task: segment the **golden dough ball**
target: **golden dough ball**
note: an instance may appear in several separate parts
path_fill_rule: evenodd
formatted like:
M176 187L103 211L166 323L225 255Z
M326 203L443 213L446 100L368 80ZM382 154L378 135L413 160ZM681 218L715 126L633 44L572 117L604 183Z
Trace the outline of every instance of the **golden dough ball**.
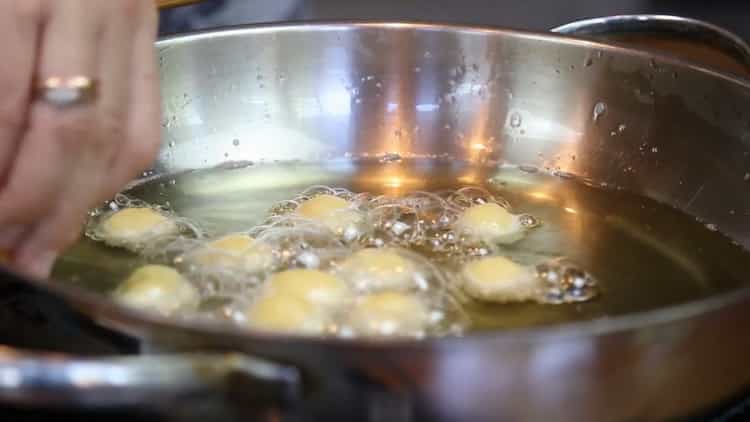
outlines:
M320 309L314 304L306 300L290 295L273 293L259 297L248 309L246 313L248 327L271 332L316 335L324 333L328 322L327 314Z
M421 336L429 322L429 308L416 296L398 292L387 291L363 296L357 300L349 316L348 324L355 334L369 336Z
M271 247L256 240L246 234L231 234L207 243L196 251L190 253L187 259L202 266L213 268L254 273L268 270L274 265L274 256Z
M97 234L107 244L134 250L142 248L144 244L162 237L171 236L179 233L179 226L168 217L150 208L140 207L142 208L127 208L114 212L103 221L96 230Z
M316 306L328 308L342 306L349 298L349 290L345 283L336 277L323 271L310 269L293 269L276 273L266 282L265 289L269 294L282 295L294 297L307 301Z
M538 291L539 283L532 270L501 256L491 256L467 263L462 269L463 287L467 294L477 299L503 303L524 301L533 299Z
M167 316L172 315L181 310L188 310L195 309L200 301L200 296L196 288L173 268L161 265L146 265L136 270L121 284L117 288L114 293L115 300L126 305L145 310L153 311Z
M347 229L356 227L362 221L362 215L357 211L350 208L351 204L346 200L333 195L324 194L316 196L300 204L295 211L298 216L308 219L320 224L338 234L343 234Z
M400 255L396 250L389 248L367 248L356 252L348 257L340 264L339 271L341 276L349 281L357 290L366 291L390 289L403 290L415 287L414 277L416 269L414 263Z
M492 203L485 203L487 204L475 205L465 210L459 217L454 224L454 228L461 233L473 238L493 243L508 244L518 241L525 235L525 230L518 215L512 214L498 204Z
M298 214L306 218L315 219L326 217L335 212L348 208L350 204L347 200L333 195L323 194L324 195L319 195L301 203L296 210Z

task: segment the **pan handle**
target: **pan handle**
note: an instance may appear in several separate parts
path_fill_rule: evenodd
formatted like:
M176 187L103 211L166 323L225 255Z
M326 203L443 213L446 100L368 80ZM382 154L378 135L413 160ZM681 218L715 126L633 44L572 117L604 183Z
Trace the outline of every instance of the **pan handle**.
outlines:
M0 345L0 401L23 405L27 404L53 406L83 405L99 408L117 408L137 405L166 403L174 399L206 397L229 392L235 387L243 394L243 402L274 406L285 406L296 401L299 395L300 376L296 369L235 353L219 353L128 356L95 358L77 358L53 354L31 353Z
M552 32L585 38L602 39L629 44L678 56L747 77L750 76L750 47L742 38L727 30L712 24L691 18L663 15L618 15L577 21L553 28Z

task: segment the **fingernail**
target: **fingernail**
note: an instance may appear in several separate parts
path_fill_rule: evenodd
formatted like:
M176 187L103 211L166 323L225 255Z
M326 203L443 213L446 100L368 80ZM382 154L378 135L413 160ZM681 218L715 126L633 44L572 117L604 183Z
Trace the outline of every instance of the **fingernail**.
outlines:
M19 240L25 231L26 228L23 226L7 226L0 229L0 249L4 250L8 250L12 249Z
M49 276L53 265L57 257L56 253L52 251L44 251L33 256L28 259L19 258L17 264L20 270L29 275L34 277L45 278Z

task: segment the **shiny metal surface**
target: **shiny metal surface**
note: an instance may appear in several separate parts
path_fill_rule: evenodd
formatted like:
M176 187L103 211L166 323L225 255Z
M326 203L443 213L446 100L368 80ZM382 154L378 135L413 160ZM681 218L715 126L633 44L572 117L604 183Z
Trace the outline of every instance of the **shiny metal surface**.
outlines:
M295 399L299 380L296 370L269 363L243 355L222 353L209 354L205 353L119 357L91 359L71 359L51 354L21 353L8 347L0 346L0 386L3 398L31 405L79 405L91 407L138 405L145 403L158 404L164 400L173 400L189 396L218 395L227 387L231 376L240 376L253 381L252 395L246 395L247 400L256 400L264 402Z
M744 246L750 248L750 85L739 79L662 56L577 39L493 29L402 23L343 23L249 27L170 38L157 43L163 87L165 141L154 174L215 166L229 160L314 160L393 152L406 156L448 155L458 161L536 165L573 177L630 190L669 204L713 224ZM742 328L750 324L749 292L745 290L656 311L567 325L425 341L359 342L253 335L228 328L183 324L124 310L94 295L61 284L30 281L61 296L105 325L143 339L149 351L233 350L293 364L303 375L303 396L293 411L314 420L379 420L655 420L684 415L722 399L750 383L750 369L745 362L750 343ZM9 397L8 378L0 378L0 396ZM230 403L245 406L241 389ZM253 396L252 385L244 393Z
M664 54L669 54L683 57L705 65L711 65L724 70L750 76L750 46L740 37L718 26L699 20L675 16L661 15L619 15L577 21L554 28L551 32L574 36L586 37L601 40L606 39L657 50Z

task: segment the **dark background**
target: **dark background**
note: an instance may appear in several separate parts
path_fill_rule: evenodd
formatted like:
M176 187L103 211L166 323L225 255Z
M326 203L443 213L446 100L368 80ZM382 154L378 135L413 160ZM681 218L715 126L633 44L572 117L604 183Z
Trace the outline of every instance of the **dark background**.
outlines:
M519 29L544 30L579 19L620 14L638 14L642 13L679 15L704 20L726 28L750 41L750 0L504 0L268 0L205 0L200 4L162 12L160 33L166 34L235 24L296 20L370 19L379 20L417 20L502 26Z

